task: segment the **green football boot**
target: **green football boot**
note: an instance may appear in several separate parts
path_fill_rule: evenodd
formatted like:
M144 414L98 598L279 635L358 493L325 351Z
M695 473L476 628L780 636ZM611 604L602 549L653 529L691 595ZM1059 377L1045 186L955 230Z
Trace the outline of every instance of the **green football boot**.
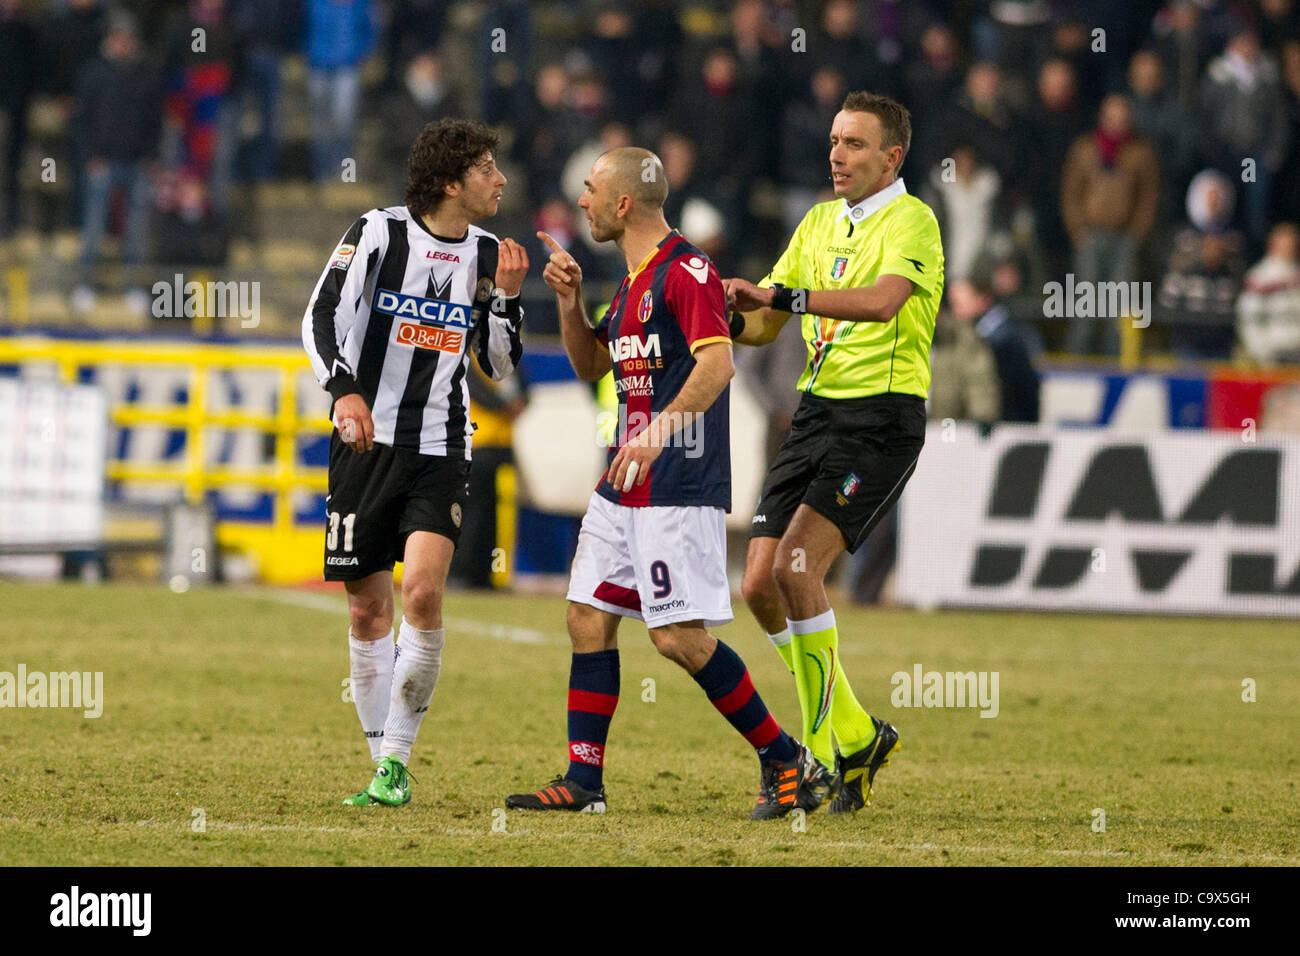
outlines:
M410 776L405 765L396 756L385 756L378 761L374 776L364 793L376 802L390 806L398 806L408 803L411 799Z
M378 803L367 792L363 791L347 798L342 801L343 805L348 806L372 806Z

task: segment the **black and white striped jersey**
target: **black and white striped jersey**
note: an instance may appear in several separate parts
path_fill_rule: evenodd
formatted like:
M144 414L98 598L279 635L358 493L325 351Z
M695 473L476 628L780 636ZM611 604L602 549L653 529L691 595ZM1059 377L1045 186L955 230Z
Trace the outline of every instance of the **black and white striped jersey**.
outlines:
M461 238L437 237L403 205L369 211L354 223L330 257L303 317L303 341L317 379L336 400L352 391L361 394L371 410L377 442L430 455L470 458L472 426L467 419L469 392L466 377L471 346L481 367L492 379L501 379L516 368L522 352L520 329L522 314L518 299L493 294L498 252L498 238L472 224Z

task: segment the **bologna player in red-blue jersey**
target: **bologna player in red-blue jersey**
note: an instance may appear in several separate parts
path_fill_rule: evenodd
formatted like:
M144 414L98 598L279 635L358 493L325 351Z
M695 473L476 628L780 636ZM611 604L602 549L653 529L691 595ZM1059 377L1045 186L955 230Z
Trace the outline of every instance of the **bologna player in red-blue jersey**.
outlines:
M596 241L615 241L630 268L599 327L592 330L581 298L581 273L575 261L546 234L538 235L553 252L543 276L556 295L566 350L579 377L594 382L612 370L619 399L619 424L608 468L592 496L581 529L570 580L567 624L573 647L568 705L569 767L541 790L507 797L509 808L605 812L606 800L603 777L606 737L619 695L618 625L624 616L644 621L657 650L689 672L717 708L757 751L761 765L760 798L751 818L782 817L791 810L810 755L780 728L758 695L740 658L706 629L733 619L726 570L725 512L730 509L729 384L734 373L724 291L714 263L667 225L662 208L669 189L659 157L641 148L606 151L593 165L580 203Z

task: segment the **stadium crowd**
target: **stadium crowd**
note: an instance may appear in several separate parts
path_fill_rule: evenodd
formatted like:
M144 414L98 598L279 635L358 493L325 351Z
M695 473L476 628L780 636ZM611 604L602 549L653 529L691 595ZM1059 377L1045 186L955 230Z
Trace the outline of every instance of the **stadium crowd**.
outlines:
M1115 323L1044 318L1042 285L1069 272L1079 281L1152 282L1162 345L1179 356L1284 363L1300 360L1300 13L1296 0L1069 0L740 0L734 3L672 0L448 3L432 0L0 0L0 107L6 130L0 197L0 236L24 227L80 229L80 267L69 287L74 307L90 308L102 236L116 227L126 264L147 263L161 249L219 261L224 245L204 247L202 237L241 228L228 203L231 186L297 178L334 182L356 152L359 125L377 119L385 189L398 201L406 151L423 123L455 113L482 118L502 130L512 189L525 198L493 228L522 237L544 228L572 250L592 279L621 277L619 261L588 242L572 203L594 155L613 146L641 143L659 151L672 185L668 218L718 261L723 274L762 275L810 204L828 197L826 131L847 90L866 89L895 96L912 110L913 142L901 175L938 214L946 246L949 302L936 350L954 346L963 364L1023 375L1043 343L1076 354L1116 354ZM55 104L68 180L57 217L25 216L22 185L41 168L26 139L34 101ZM310 150L287 150L283 102L285 63L292 57L305 63ZM530 323L536 332L551 327L543 295Z

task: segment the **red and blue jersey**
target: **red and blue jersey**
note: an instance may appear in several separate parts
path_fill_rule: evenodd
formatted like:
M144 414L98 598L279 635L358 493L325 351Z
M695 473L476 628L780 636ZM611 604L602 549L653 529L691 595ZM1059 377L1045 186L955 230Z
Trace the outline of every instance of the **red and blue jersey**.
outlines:
M620 285L595 333L609 349L619 402L619 424L608 456L611 463L619 447L640 431L675 398L695 366L694 351L704 345L730 341L724 290L715 264L674 230ZM652 465L646 482L624 493L613 488L606 474L596 491L611 502L629 506L712 506L731 510L729 385L708 410L687 420Z

